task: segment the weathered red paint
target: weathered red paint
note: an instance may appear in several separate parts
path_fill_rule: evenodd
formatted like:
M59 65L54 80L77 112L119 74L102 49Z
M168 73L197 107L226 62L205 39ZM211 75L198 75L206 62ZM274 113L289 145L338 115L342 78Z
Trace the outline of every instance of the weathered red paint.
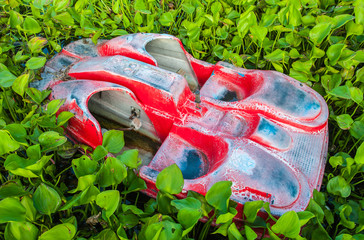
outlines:
M95 46L90 41L80 40L67 46L54 58L48 62L43 75L44 79L38 83L38 88L44 89L48 87L52 89L51 99L66 98L62 110L72 111L76 115L68 124L67 131L72 138L94 148L102 143L102 134L100 125L88 110L87 104L90 97L97 92L109 90L118 91L128 94L145 112L153 124L158 136L163 143L149 165L141 168L140 175L147 183L147 194L155 197L157 192L155 184L157 174L166 167L174 163L180 166L186 175L184 190L179 196L184 197L189 189L204 194L216 181L227 180L232 181L232 200L237 201L240 211L244 202L254 200L263 200L271 203L272 214L280 215L289 210L302 210L306 208L313 191L320 188L326 160L328 137L327 121L328 117L327 105L322 97L307 86L283 74L272 71L246 70L221 62L214 65L197 60L187 53L178 39L169 35L149 34L134 34L116 38L108 41L104 40ZM200 86L201 102L197 108L194 96L183 76L157 67L158 63L144 48L148 42L160 38L178 41L195 73ZM63 81L53 73L70 66L68 73L71 80ZM197 159L198 164L188 162L186 158ZM236 218L241 218L242 210Z

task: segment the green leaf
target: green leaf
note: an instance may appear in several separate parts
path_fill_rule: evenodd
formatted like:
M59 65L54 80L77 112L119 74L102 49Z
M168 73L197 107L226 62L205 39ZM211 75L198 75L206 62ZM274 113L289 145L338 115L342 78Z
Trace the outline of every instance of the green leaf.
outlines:
M244 208L243 212L246 218L246 221L250 223L253 223L255 220L259 211L263 206L264 202L260 200L261 201L257 201L247 202L244 204Z
M352 123L354 122L350 115L346 114L343 114L338 116L337 115L336 120L338 124L341 129L346 130L350 129Z
M201 203L198 199L191 197L187 197L187 198L175 200L171 201L171 205L175 207L179 210L188 208L195 209L200 209L201 207Z
M276 19L277 18L277 14L270 14L268 15L264 15L262 18L262 19L259 24L264 27L268 27L272 25Z
M85 190L81 192L80 198L77 202L77 205L84 205L96 200L97 195L101 192L100 191L97 187L93 186L91 186Z
M40 103L51 93L50 89L49 91L40 91L34 88L28 88L25 90L26 92L32 100L38 104L42 104Z
M273 232L277 233L278 234L282 234L287 237L292 238L294 238L298 236L300 232L300 222L297 213L293 211L289 211L289 212L284 213L272 227Z
M285 51L279 50L281 49L277 49L275 50L271 53L267 55L264 56L265 59L269 61L275 62L282 61L287 55L288 57L288 53Z
M211 6L211 11L213 14L214 15L218 13L220 10L221 12L222 6L220 2L214 2Z
M349 131L350 131L350 133L354 138L358 139L362 139L362 138L364 135L364 122L360 121L354 121L354 122L351 127Z
M26 67L33 70L41 68L45 65L46 61L46 57L33 57L29 59L26 63Z
M0 87L11 87L16 79L17 77L11 73L11 72L6 69L0 71Z
M290 58L299 58L303 56L297 51L298 50L294 48L290 50L289 55Z
M229 223L225 223L220 226L219 227L216 231L211 234L220 234L224 236L225 238L228 234L228 229L231 224L231 222L227 222Z
M61 199L57 191L53 189L54 188L48 186L43 183L41 183L36 190L34 194L33 199L34 206L40 213L44 214L49 215L56 212L61 203Z
M140 215L144 214L144 212L140 209L133 205L122 204L122 209L125 214L128 211L132 212L134 214L139 216Z
M322 50L322 49L315 47L312 49L312 54L311 58L320 58L324 56L325 55L325 51Z
M63 12L53 17L54 19L63 25L67 26L71 26L74 25L74 21L72 16L67 12Z
M58 147L62 145L67 141L66 137L62 136L57 132L52 131L48 131L41 134L38 139L41 146L45 149L44 151L52 149Z
M27 146L26 136L27 138L27 133L24 127L20 124L12 123L13 124L9 124L4 127L4 130L8 130L13 138L20 143L26 144Z
M35 34L41 32L42 30L42 29L37 21L32 17L27 16L25 20L23 25L23 29L31 34Z
M329 47L326 53L330 61L330 65L334 66L336 64L340 57L342 53L342 52L346 47L346 45L344 44L334 44Z
M235 223L233 223L229 226L228 231L229 240L230 239L242 240L244 239L239 231L236 226Z
M332 240L332 239L327 232L322 226L321 223L318 222L314 227L312 233L312 239L328 240Z
M16 175L17 175L29 178L38 177L34 172L29 169L26 168L30 166L35 164L37 163L33 160L29 160L21 157L16 154L12 154L7 157L5 163L4 161L4 165L5 169Z
M20 144L11 137L8 131L4 130L0 130L0 140L1 138L0 145L0 156L16 150L20 147Z
M22 15L15 11L11 10L9 13L10 17L9 18L10 27L13 28L15 28L23 23L23 19Z
M330 179L327 185L327 191L332 194L346 198L346 197L350 196L351 192L351 188L349 183L342 177L341 176L337 176L331 179Z
M123 24L125 28L125 29L129 27L131 24L129 18L124 14L123 13L123 17L122 21L123 19ZM124 35L129 33L125 31L123 32L119 32L120 35Z
M32 53L37 53L41 52L43 47L46 45L47 41L47 39L39 37L32 37L34 38L30 39L28 43L27 43L29 48Z
M104 191L97 195L96 202L97 205L104 209L103 214L107 219L115 212L119 204L120 199L120 195L119 191L115 190L106 190L108 191Z
M86 175L78 178L78 183L77 188L70 191L68 192L71 193L76 193L78 191L83 191L90 187L91 185L92 187L96 179L96 175Z
M363 25L354 23L354 21L350 21L350 22L346 24L345 29L346 27L346 32L347 36L356 35L360 35L362 34L364 29Z
M24 190L24 188L20 183L16 182L8 182L0 186L0 199L3 199L9 197L18 197L22 196L30 194L29 193L29 192Z
M10 240L20 240L18 239L25 240L35 240L38 238L38 234L39 230L36 226L29 222L9 222L6 227L5 232L5 239Z
M346 85L344 86L340 86L336 87L329 92L331 95L342 98L346 99L350 99L351 98L350 89Z
M295 61L292 65L293 69L295 69L297 71L303 72L309 74L310 72L310 70L313 64L313 61L311 60L309 60L304 62L302 61Z
M244 227L246 238L247 236L247 240L254 240L258 237L257 235L252 228L251 228L247 225L244 226Z
M300 226L303 227L308 221L314 217L316 216L312 213L308 211L304 211L302 212L297 212L298 218L299 218Z
M314 24L316 19L316 18L311 15L306 15L304 16L303 16L301 20L302 20L303 25L307 26L308 25Z
M228 209L229 199L232 193L231 189L232 183L233 182L227 181L223 181L215 183L211 188L210 188L206 194L206 199L208 203L216 209L222 211L220 212L226 213Z
M363 94L362 90L356 87L351 87L350 89L351 99L358 104L360 104L363 100Z
M39 240L55 240L53 239L62 240L72 240L76 233L76 228L73 224L69 223L63 223L65 224L60 224L43 233L39 238Z
M88 156L84 155L79 158L75 159L72 160L72 167L75 174L77 178L84 176L93 174L96 171L98 163L95 161L90 159Z
M189 208L185 208L187 209L182 209L178 211L177 218L178 222L186 229L183 233L183 235L185 235L190 231L191 231L193 227L198 221L201 218L202 214L200 210Z
M193 14L194 10L195 12L195 7L189 3L185 3L183 4L182 5L182 10L188 14Z
M29 196L24 196L21 201L21 203L24 207L26 210L26 217L28 221L34 222L36 219L37 215L37 211L34 206L32 198Z
M260 43L262 44L268 32L268 29L265 27L258 26L254 26L250 28L250 31L254 38L256 38L259 42Z
M52 115L56 114L56 113L62 105L64 102L65 101L60 99L56 99L54 100L53 100L47 104L47 107L46 112L48 115Z
M162 26L171 26L173 24L174 20L174 18L171 12L166 12L164 13L160 16L159 21L160 22Z
M25 91L25 89L28 85L29 78L29 74L24 74L15 79L14 84L13 82L12 88L14 91L15 92L21 96L23 96Z
M59 12L66 9L69 6L70 2L69 0L54 0L53 2L53 6L55 6L55 11L58 12Z
M344 205L343 205L339 208L340 212L339 215L341 220L340 221L341 224L345 227L351 229L355 228L355 224L354 222L349 220L348 218L352 212L352 207L350 205L346 204Z
M327 36L330 33L331 29L331 23L325 22L321 22L312 28L309 33L310 40L316 45L319 45Z
M124 134L122 131L116 130L111 130L104 133L103 137L103 141L102 146L104 146L109 152L114 153L119 153L124 146Z
M104 148L101 144L100 146L97 146L93 152L92 157L92 158L94 161L98 161L105 158L107 156L108 152L105 147Z
M125 166L119 159L112 157L110 157L105 160L97 174L98 180L99 185L102 187L107 187L113 185L117 185L121 183L127 176L127 171Z
M24 222L26 217L26 211L25 209L18 199L14 198L6 198L1 201L0 202L0 225L1 223L12 222Z
M128 32L122 29L119 29L115 30L109 35L114 36L120 36L128 34Z
M216 220L216 224L226 223L231 221L236 215L238 213L236 209L234 208L229 208L229 212L222 214L219 215Z
M183 188L184 184L184 181L182 173L178 166L174 164L166 168L161 171L158 175L156 181L156 187L160 190L166 193L173 194L177 194L181 192Z
M126 233L121 223L119 227L117 230L117 236L118 236L120 240L127 240L128 238ZM137 225L138 223L140 221L137 221Z
M341 14L343 15L338 15L333 18L333 24L332 28L335 29L340 27L344 25L351 20L355 19L354 18L354 16L347 14Z
M364 142L362 142L360 146L357 150L354 160L355 160L356 164L364 164Z
M145 12L143 11L147 10L147 8L145 4L144 0L135 0L134 3L134 7L136 11Z
M135 169L137 169L141 162L140 158L138 156L138 150L136 149L130 149L132 150L127 150L122 153L122 154L116 157L123 163L130 168Z
M143 18L141 14L139 13L141 12L137 12L134 17L134 21L137 25L141 25L143 22Z
M354 7L355 19L356 23L359 24L364 25L364 1L362 0L357 0L352 4L356 7Z
M63 111L58 115L57 120L57 126L59 127L65 125L69 119L70 119L75 116L74 115L74 114L70 112L66 111Z
M98 235L93 238L95 240L118 240L118 238L114 231L108 228L109 229L105 229L98 234Z
M342 166L342 165L344 162L344 160L342 156L332 156L331 158L330 156L329 162L332 167L335 168L338 166Z

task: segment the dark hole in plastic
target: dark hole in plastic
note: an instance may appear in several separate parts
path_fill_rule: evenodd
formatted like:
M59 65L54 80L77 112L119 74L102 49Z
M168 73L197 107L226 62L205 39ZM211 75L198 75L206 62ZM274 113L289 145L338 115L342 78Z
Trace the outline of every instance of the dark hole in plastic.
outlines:
M215 98L218 100L219 100L227 102L235 102L239 100L237 95L235 91L231 91L226 89L225 91L220 94L220 95Z
M204 175L207 173L207 168L206 161L207 157L202 153L196 150L192 149L193 150L184 150L183 155L181 160L182 160L179 164L179 166L182 172L184 179L195 179Z

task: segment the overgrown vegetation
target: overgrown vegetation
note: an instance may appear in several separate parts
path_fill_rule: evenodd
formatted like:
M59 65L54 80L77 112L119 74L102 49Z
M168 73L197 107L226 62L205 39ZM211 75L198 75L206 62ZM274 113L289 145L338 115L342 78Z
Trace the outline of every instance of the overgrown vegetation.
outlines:
M363 109L364 73L363 29L364 25L364 1L304 0L266 0L174 1L134 0L0 0L0 88L0 239L70 239L74 238L107 239L207 239L227 237L231 239L254 239L258 236L251 228L258 228L272 239L286 238L303 239L363 239L364 219L363 207L364 121ZM78 38L91 37L94 42L99 38L109 38L133 32L153 32L174 34L182 40L186 48L194 57L212 62L224 60L246 68L271 69L283 72L314 88L326 99L330 110L329 128L330 132L329 156L321 192L315 192L307 210L299 213L289 212L277 220L271 215L269 224L256 214L263 206L269 213L269 206L260 201L245 204L243 226L237 226L231 221L236 211L228 200L231 193L229 181L215 184L205 197L192 192L183 200L177 200L173 194L179 193L183 184L182 174L174 164L160 173L156 183L160 190L157 199L144 200L137 191L147 187L134 171L140 163L135 150L125 151L119 158L105 157L108 152L118 152L123 146L123 133L116 131L107 132L102 146L91 152L84 146L73 146L64 136L63 126L73 115L67 111L55 116L62 102L45 100L50 92L28 88L28 83L40 78L41 67L65 44ZM209 226L216 216L217 227ZM197 221L204 216L207 223Z

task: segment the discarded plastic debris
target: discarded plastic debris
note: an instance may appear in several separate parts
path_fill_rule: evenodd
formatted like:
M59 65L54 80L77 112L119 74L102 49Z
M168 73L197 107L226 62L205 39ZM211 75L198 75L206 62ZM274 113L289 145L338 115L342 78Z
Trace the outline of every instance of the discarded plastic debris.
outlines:
M151 196L156 196L155 182L157 174L166 167L174 163L179 166L185 179L184 194L190 189L203 194L215 183L224 180L232 181L232 199L238 203L239 209L245 201L263 200L271 203L272 214L280 215L289 210L299 211L306 208L313 191L320 188L326 160L328 137L328 108L322 97L307 86L283 74L272 71L249 70L235 67L225 62L219 62L215 65L197 60L185 51L180 41L171 35L145 34L138 33L100 41L96 46L89 40L79 40L68 45L57 55L47 63L42 75L43 80L36 83L39 89L52 88L51 99L66 99L61 111L72 111L76 116L69 121L67 132L72 139L95 147L102 143L102 128L130 128L134 130L125 132L127 148L138 148L143 164L139 175L147 182L148 188L145 192ZM64 79L57 76L69 76Z

